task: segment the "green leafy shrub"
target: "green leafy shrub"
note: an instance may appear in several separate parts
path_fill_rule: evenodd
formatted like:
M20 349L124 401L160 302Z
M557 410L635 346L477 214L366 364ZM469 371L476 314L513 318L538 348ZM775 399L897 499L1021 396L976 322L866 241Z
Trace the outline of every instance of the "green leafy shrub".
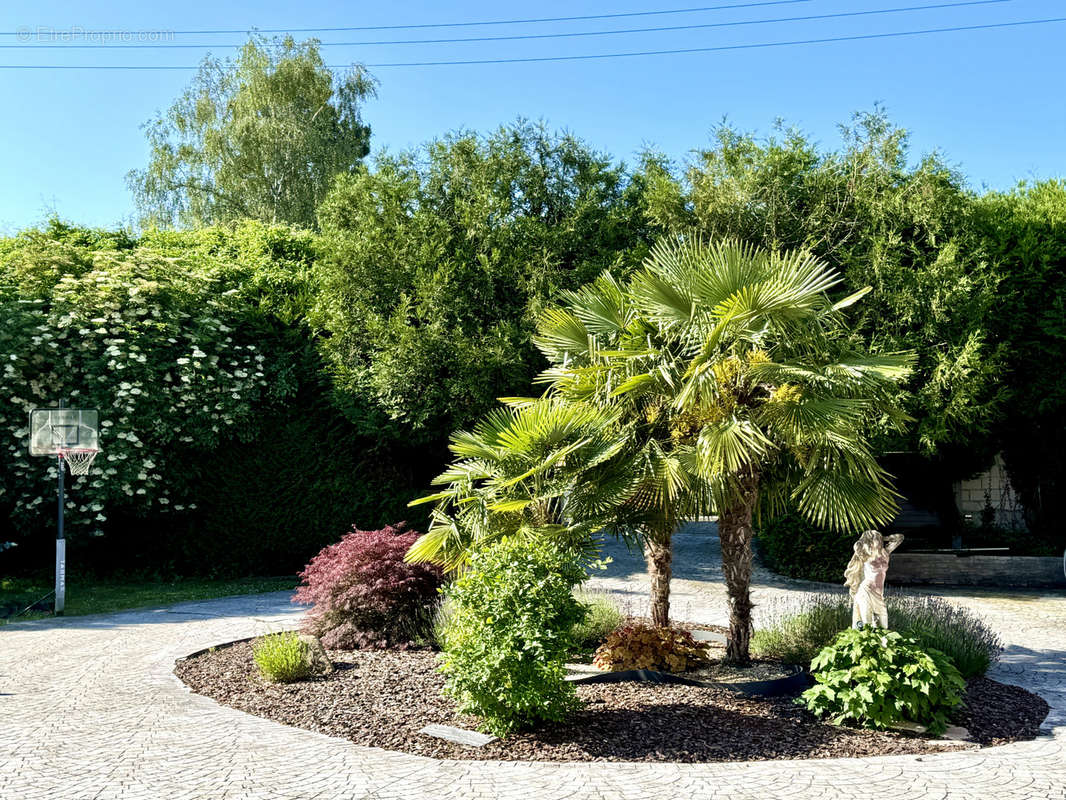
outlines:
M819 717L829 717L834 724L853 721L865 726L882 729L901 722L908 721L925 725L932 734L940 734L946 727L949 714L961 704L965 682L948 657L935 649L924 650L915 638L904 636L897 632L867 627L861 630L849 629L842 632L811 661L811 669L817 684L805 691L798 701Z
M575 595L576 599L586 608L585 618L574 626L571 634L576 647L585 651L593 650L601 644L611 631L620 626L626 619L617 603L610 595L600 592L583 592Z
M891 628L917 640L923 648L939 650L950 658L965 679L983 675L998 658L1002 648L998 635L973 612L937 597L900 595L886 597ZM795 663L808 663L843 630L851 627L851 602L847 595L822 594L806 596L800 604L770 609L771 623L756 631L752 640L752 651L757 657Z
M578 705L573 686L565 680L565 662L572 647L571 630L584 616L584 608L573 598L572 588L586 576L574 558L544 541L521 541L508 538L472 556L468 568L444 590L449 613L444 626L440 669L447 677L445 693L457 701L462 712L480 716L483 728L499 736L546 721L559 721Z
M2 476L13 527L20 532L42 527L41 514L54 511L41 501L55 481L55 464L28 456L25 444L27 411L64 400L70 405L100 408L100 442L103 450L89 476L74 480L69 502L71 534L99 531L113 508L165 516L196 508L195 498L171 464L175 450L207 450L254 429L254 408L287 392L274 373L286 367L283 355L269 361L258 343L262 322L228 292L236 277L221 264L180 265L149 251L93 251L66 245L39 234L31 236L0 264L0 282L19 286L16 298L0 298L0 358L4 385L11 388L0 400L0 419L6 466Z
M677 673L699 668L708 664L706 648L698 644L688 631L673 627L665 628L642 624L630 624L612 631L604 643L596 650L593 663L601 669L611 671L640 670L655 670Z
M348 530L356 519L375 529L412 513L405 506L415 493L404 467L411 454L396 447L385 449L357 435L352 424L329 406L325 397L303 390L284 410L267 412L260 418L261 432L252 442L239 442L196 457L189 467L199 471L198 502L201 511L175 544L183 568L196 563L209 566L212 574L295 574L322 548L336 541L338 531Z
M295 632L280 632L266 635L257 639L253 646L253 659L263 677L271 682L287 683L306 679L311 673L308 657L308 648Z
M795 578L841 584L845 569L853 552L854 535L819 529L796 513L792 512L767 521L758 528L756 541L760 555L768 567L779 574Z
M1066 359L1066 319L1062 312L1062 299L1066 294L1066 270L1061 269L1066 253L1066 182L1060 178L1038 182L1024 181L1009 191L987 193L974 202L974 219L981 233L985 268L994 288L996 313L981 314L979 323L990 339L1005 351L1004 368L996 374L999 389L1006 397L994 439L1001 444L1012 487L1024 507L1030 541L1050 544L1048 555L1060 555L1066 544L1066 451L1066 377L1061 370L1048 367Z
M620 274L639 265L651 237L641 200L642 183L628 180L624 169L573 136L548 132L543 126L518 122L483 135L462 131L428 143L413 152L380 155L366 168L340 174L319 209L321 256L316 268L325 289L317 294L315 322L330 335L321 340L341 396L372 399L374 414L358 406L352 418L377 436L386 431L405 441L436 442L453 430L466 428L495 405L499 396L525 393L544 360L531 342L535 320L546 302L562 289L574 289L607 269Z

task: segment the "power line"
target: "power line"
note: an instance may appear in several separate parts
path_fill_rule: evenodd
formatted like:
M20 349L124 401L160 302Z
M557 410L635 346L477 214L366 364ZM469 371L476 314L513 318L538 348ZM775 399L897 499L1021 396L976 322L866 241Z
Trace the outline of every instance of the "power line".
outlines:
M430 39L356 41L352 42L320 42L319 47L464 43L502 41L553 39L641 33L667 32L821 20L845 18L1006 3L1015 0L960 0L962 1L894 8L830 13L789 17L654 27L543 34L527 34L477 37ZM20 49L24 50L53 49L201 49L212 46L205 44L0 44L0 49Z
M702 53L780 47L890 38L1013 27L1042 24L1066 22L1066 17L964 26L958 26L918 30L775 42L664 50L566 56L451 61L401 62L366 64L369 68L424 66L466 65L509 63L521 63L620 58L659 55ZM337 65L331 69L343 69L346 65Z
M792 4L812 1L808 0L764 0L762 1L676 9L561 17L438 23L308 28L242 29L209 29L165 31L165 33L177 35L203 34L207 35L263 33L341 32L464 27L562 22L648 16L682 14ZM0 36L24 36L33 29L26 28L18 31L0 31Z
M1066 17L926 29L798 40L718 46L713 47L654 50L614 53L519 58L440 61L372 63L363 65L370 68L497 64L569 61L715 52L821 44L840 42L882 39L945 33L1007 28L1066 22ZM98 70L121 71L185 70L197 69L198 66L170 65L0 65L1 70ZM329 65L330 69L347 69L351 64Z

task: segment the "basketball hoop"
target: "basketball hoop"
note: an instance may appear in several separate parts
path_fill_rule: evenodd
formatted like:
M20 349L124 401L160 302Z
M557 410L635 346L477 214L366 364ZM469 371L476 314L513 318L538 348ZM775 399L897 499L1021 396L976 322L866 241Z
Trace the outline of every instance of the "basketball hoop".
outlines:
M98 411L94 409L67 409L62 401L54 408L35 408L30 410L29 419L30 440L29 451L31 456L56 456L60 461L57 473L57 501L56 572L54 612L58 617L64 613L66 590L66 553L64 527L65 492L63 462L67 464L71 475L86 475L100 449L99 440Z
M71 475L84 475L88 474L92 463L99 451L98 449L93 449L61 448L56 452L60 459L66 463Z

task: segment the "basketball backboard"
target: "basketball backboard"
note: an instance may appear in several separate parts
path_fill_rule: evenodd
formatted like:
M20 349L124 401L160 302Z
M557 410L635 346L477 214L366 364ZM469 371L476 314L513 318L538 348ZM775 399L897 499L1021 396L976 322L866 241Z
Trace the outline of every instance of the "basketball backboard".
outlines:
M96 409L37 408L30 411L30 454L36 456L59 455L62 451L75 450L98 450L98 413Z

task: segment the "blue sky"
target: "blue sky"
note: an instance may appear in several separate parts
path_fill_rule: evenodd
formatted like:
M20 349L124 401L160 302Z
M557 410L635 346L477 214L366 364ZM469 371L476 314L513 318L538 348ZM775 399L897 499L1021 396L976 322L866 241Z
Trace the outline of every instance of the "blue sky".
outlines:
M1019 180L1066 176L1066 103L1064 97L1066 22L919 36L726 51L595 60L428 67L377 67L380 95L365 108L374 151L403 149L457 128L485 130L523 115L575 133L597 148L629 161L647 144L682 162L724 117L743 129L767 133L776 117L799 126L828 148L838 145L837 125L856 111L883 104L894 121L912 131L912 155L938 149L963 171L973 187L1007 188ZM132 220L133 208L123 175L148 157L141 125L180 93L194 72L3 70L0 75L5 115L0 134L0 232L11 232L55 214L78 223L107 226ZM7 2L0 11L0 32L30 31L30 43L0 50L0 64L196 64L205 52L228 56L246 37L239 35L175 34L169 43L206 45L202 48L106 50L81 37L87 49L41 49L49 37L39 31L259 29L417 24L639 12L750 2L754 0L543 0L534 4L461 0L454 2L341 3L334 0L152 3L125 1L99 4L40 0L34 3ZM335 64L532 57L728 46L1066 17L1065 0L1008 0L1001 2L858 17L559 39L432 44L325 47L328 62ZM543 34L718 23L930 5L938 0L796 0L776 5L582 21L435 29L297 34L332 42ZM17 36L0 36L0 45L21 44Z

